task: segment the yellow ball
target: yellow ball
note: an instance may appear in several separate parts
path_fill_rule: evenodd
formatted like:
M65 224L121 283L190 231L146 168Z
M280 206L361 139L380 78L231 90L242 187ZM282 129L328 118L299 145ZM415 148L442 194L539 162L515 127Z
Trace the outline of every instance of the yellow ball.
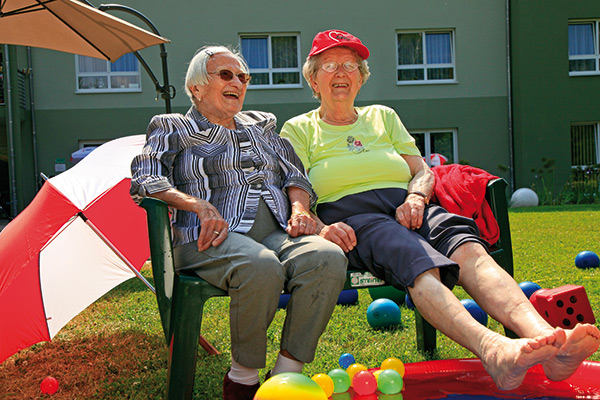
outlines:
M298 373L287 372L273 376L267 380L260 386L253 399L254 400L278 400L282 399L291 400L327 400L327 396L319 385L308 377Z
M367 371L368 369L367 367L361 364L357 363L353 364L351 364L346 370L350 378L351 383L354 376L354 375L361 371Z
M379 375L379 374L384 370L380 369L375 371L374 370L373 375L374 375L377 380Z
M334 389L334 383L331 377L326 374L323 373L319 373L310 378L314 381L322 388L328 398L332 396Z
M404 378L405 372L405 367L402 361L397 358L392 357L383 361L381 365L381 370L389 369L393 369L394 370L400 374L402 378Z

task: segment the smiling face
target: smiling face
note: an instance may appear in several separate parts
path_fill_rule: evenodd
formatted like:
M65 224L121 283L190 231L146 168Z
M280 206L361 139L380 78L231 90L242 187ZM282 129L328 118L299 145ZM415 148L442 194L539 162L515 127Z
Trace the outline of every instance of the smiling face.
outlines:
M207 63L207 71L210 77L207 85L195 85L190 88L193 94L195 100L194 102L199 112L203 114L210 122L226 126L231 123L234 115L241 111L246 93L247 85L241 82L237 76L238 74L246 72L235 57L227 53L218 53L211 57ZM225 81L219 76L218 72L223 70L228 70L234 73L233 78L229 81Z
M346 62L360 62L355 53L350 49L343 47L336 47L326 51L320 55L319 64L320 66L327 63L334 62L340 66L333 72L327 72L319 67L316 73L311 79L311 84L314 90L319 93L323 104L331 102L348 102L353 103L356 96L362 85L362 77L359 68L351 72L346 71L342 65Z

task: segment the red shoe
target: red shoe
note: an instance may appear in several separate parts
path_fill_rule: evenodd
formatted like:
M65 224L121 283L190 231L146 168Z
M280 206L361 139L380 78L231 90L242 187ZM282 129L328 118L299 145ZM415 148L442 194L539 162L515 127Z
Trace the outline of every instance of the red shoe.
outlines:
M253 400L256 393L260 386L260 382L253 385L246 385L239 383L234 382L228 377L228 373L226 373L223 383L223 400Z

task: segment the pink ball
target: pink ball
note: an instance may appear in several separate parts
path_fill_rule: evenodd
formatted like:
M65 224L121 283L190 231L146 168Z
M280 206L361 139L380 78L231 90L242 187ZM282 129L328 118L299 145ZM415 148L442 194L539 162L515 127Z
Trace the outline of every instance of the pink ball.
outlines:
M377 389L377 381L375 377L371 372L367 371L360 371L354 376L352 382L352 386L357 394L362 395L369 395L375 393Z
M59 384L57 379L53 377L49 376L42 380L42 381L40 385L40 389L42 393L49 394L54 394L58 389Z

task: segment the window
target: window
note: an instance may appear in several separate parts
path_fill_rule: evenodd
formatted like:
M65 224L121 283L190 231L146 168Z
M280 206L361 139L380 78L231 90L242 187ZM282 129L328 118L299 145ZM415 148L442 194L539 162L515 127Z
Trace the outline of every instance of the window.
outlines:
M252 78L249 88L293 88L302 87L301 82L301 70L300 55L299 36L290 34L285 35L245 35L241 36L241 43L242 53L248 63Z
M397 32L397 84L448 83L456 83L455 70L454 41L453 31L425 31Z
M599 47L599 29L600 19L593 21L580 21L570 22L568 28L569 64L569 75L573 76L582 75L596 75L600 74L600 69L599 62L600 58Z
M141 81L139 64L137 59L133 53L127 53L113 63L105 60L84 56L76 56L77 92L80 93L92 92L96 93L107 92L141 92Z
M458 158L457 149L457 134L456 130L443 130L439 131L419 131L411 132L411 134L415 139L416 144L428 165L433 166L448 163L456 163Z
M574 167L587 167L600 163L599 130L600 123L595 123L575 124L571 126L571 165Z

